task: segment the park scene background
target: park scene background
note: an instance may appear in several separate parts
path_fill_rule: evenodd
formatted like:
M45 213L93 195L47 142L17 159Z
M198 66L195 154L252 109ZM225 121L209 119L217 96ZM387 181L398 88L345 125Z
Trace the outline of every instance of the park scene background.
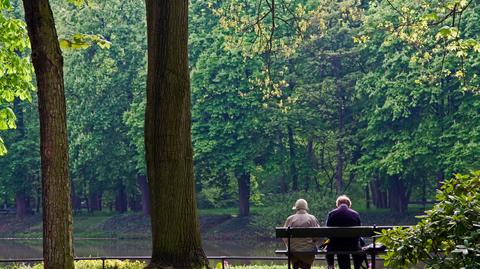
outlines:
M306 198L311 212L323 223L339 194L348 194L364 225L414 225L425 220L417 217L430 210L427 219L446 229L445 234L428 223L423 226L426 241L418 244L422 249L439 248L464 255L452 258L467 261L466 269L478 266L479 195L477 190L480 165L480 40L480 2L459 0L409 1L327 0L237 0L211 1L191 0L188 7L188 67L191 95L191 138L193 153L195 198L203 247L207 255L271 256L283 244L274 238L274 227L282 226L297 198ZM50 0L59 42L62 48L67 122L69 174L75 256L151 255L151 238L150 199L144 136L147 78L147 22L145 2L132 0L90 1ZM42 257L42 176L41 171L39 106L22 1L1 2L0 89L0 218L0 259ZM395 231L389 244L398 247L408 235ZM431 246L431 236L439 236L440 246ZM176 191L175 180L168 189Z

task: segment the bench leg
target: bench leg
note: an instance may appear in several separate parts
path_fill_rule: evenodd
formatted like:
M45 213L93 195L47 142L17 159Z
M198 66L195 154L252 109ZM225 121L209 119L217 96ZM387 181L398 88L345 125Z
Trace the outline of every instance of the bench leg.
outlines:
M288 228L288 233L289 233L287 246L288 248L288 254L287 252L288 258L287 258L288 260L288 269L291 269L291 242L290 225Z

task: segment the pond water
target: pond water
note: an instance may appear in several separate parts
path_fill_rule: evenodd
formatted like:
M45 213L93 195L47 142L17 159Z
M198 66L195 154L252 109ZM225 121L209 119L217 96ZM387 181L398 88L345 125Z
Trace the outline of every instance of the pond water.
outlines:
M121 240L119 239L87 239L83 240L74 240L75 256L147 256L151 255L151 243L150 239ZM274 251L282 246L281 241L260 241L222 240L204 240L203 243L205 251L208 256L275 256ZM23 239L19 240L15 239L0 239L0 259L27 258L37 258L42 256L42 239L37 239L27 240Z
M133 240L113 239L84 239L74 241L75 255L83 257L94 256L147 256L151 255L151 244L150 239L137 239ZM273 251L283 248L283 244L280 240L264 241L226 240L203 240L203 245L207 256L276 256ZM42 258L42 239L0 239L0 259L31 258ZM285 261L230 261L231 264L285 264ZM316 264L325 266L325 261L316 261ZM381 260L377 262L377 268L383 268ZM213 267L219 261L210 261Z

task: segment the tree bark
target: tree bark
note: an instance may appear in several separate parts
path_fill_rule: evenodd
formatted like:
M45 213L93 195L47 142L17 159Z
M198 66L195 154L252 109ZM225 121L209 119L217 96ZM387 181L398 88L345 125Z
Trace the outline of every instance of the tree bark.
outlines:
M141 194L141 199L142 211L145 215L149 215L150 213L150 201L148 187L148 183L145 175L138 174L137 177L137 183L139 187Z
M365 186L365 195L366 209L370 209L370 192L368 186Z
M388 207L387 194L386 192L381 190L380 184L380 180L376 177L370 184L372 200L373 204L378 208L386 208Z
M309 182L312 181L314 182L316 191L320 191L320 185L315 175L318 169L317 157L316 156L314 150L314 143L312 138L309 138L307 142L307 148L306 146L307 155L311 172L307 179ZM304 190L308 191L308 188Z
M89 211L92 212L98 211L102 211L102 193L99 191L90 191L89 196L88 203L89 201Z
M71 183L71 195L72 207L74 212L77 212L81 210L81 200L79 196L78 196L76 192L74 183L72 181Z
M69 269L74 267L73 259L71 202L70 197L70 183L68 171L68 151L66 117L66 109L64 92L63 69L63 59L59 45L52 12L48 0L23 0L26 21L32 49L32 60L35 70L38 89L38 101L40 120L40 145L43 205L43 252L45 269Z
M161 1L155 0L146 0L148 47L147 100L145 118L145 142L147 173L147 179L149 184L152 234L152 259L147 268L203 268L208 267L207 259L202 248L197 214L193 168L193 154L191 136L191 101L188 61L188 0Z
M248 173L243 173L237 176L238 185L239 199L239 210L240 216L247 216L249 215L250 203L249 198L250 200L250 174Z
M115 210L120 213L125 213L127 210L127 196L124 184L123 183L119 183L117 187L117 191L115 199Z
M333 70L336 70L335 75L335 94L337 102L337 119L338 123L337 130L337 147L336 166L335 173L336 193L341 194L344 190L343 175L345 163L344 139L345 133L345 96L343 87L340 85L338 77L340 76L340 60L337 56L332 60Z
M134 212L138 212L142 211L141 194L140 196L135 193L131 193L128 197L127 199L128 203L128 208Z
M15 166L14 174L18 180L22 181L18 187L16 188L15 199L16 216L19 218L24 218L27 214L27 195L25 190L25 186L29 180L28 181L28 176L24 167L20 166ZM17 98L14 105L16 118L16 122L18 134L16 138L19 142L25 139L25 130L24 115L22 107L19 100Z
M408 200L407 191L404 184L401 179L397 176L393 176L390 178L389 197L389 201L390 209L395 212L401 213L405 213L407 209L408 205Z
M15 198L16 216L19 218L23 218L27 215L28 211L27 199L26 195L24 191L17 191L15 194Z
M292 190L294 191L298 191L298 174L295 162L296 162L296 150L294 138L293 130L291 126L288 126L288 141L289 147L290 167L290 175L292 182Z

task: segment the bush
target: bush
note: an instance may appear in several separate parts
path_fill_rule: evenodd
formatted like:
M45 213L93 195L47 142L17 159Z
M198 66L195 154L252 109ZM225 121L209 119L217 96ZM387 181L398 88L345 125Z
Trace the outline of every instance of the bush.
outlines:
M274 226L283 226L287 217L294 213L292 208L296 200L300 198L306 199L309 205L309 213L315 215L321 224L324 222L328 212L334 208L336 197L317 192L294 192L296 193L282 194L270 194L265 196L262 201L264 209L259 211L259 214L252 215L251 224L256 231L258 235L268 237L274 237ZM272 207L272 205L276 206L278 207Z
M436 197L437 201L432 210L427 211L418 224L408 229L396 229L384 232L381 241L390 251L386 257L386 266L393 268L408 268L423 262L427 268L473 268L480 268L480 170L467 175L455 175L453 179L446 181L438 192Z

